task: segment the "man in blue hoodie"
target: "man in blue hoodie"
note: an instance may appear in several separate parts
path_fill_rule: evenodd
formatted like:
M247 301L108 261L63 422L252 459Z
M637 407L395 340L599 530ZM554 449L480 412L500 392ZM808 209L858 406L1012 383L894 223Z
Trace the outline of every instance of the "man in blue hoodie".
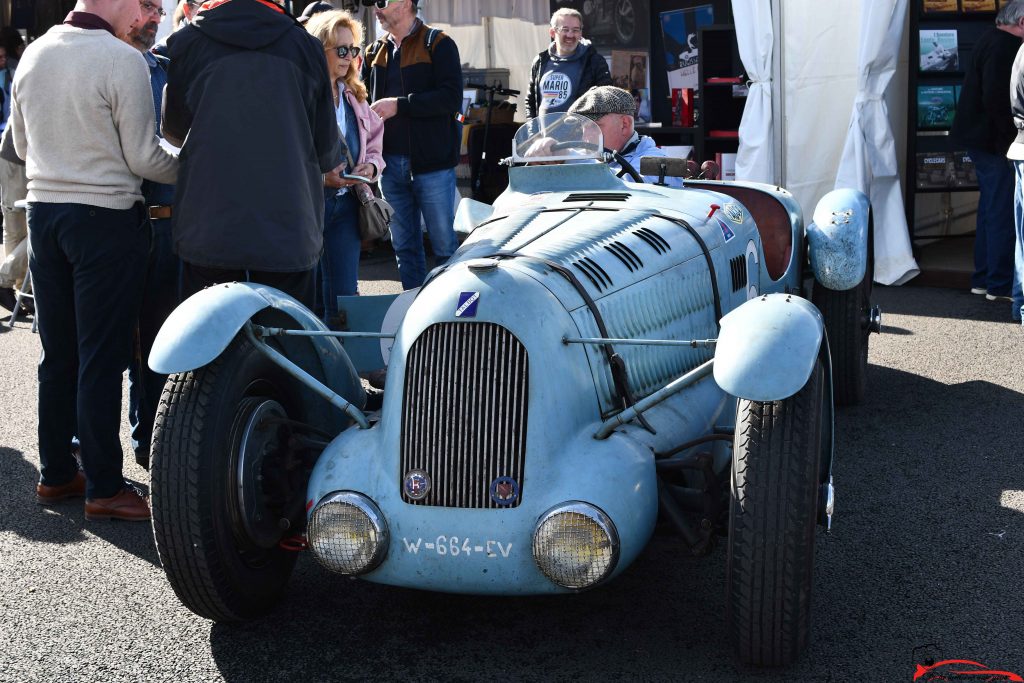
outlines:
M564 8L553 13L549 33L553 43L536 57L531 68L531 79L526 102L528 118L534 118L543 114L565 112L585 92L594 86L611 85L612 81L607 63L590 42L582 37L582 15L576 10Z

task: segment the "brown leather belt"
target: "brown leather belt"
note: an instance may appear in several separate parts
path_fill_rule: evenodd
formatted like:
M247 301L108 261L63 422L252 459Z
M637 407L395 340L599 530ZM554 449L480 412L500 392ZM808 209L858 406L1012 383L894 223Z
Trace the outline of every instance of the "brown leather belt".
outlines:
M154 220L171 218L172 214L172 206L151 206L148 207L150 219Z

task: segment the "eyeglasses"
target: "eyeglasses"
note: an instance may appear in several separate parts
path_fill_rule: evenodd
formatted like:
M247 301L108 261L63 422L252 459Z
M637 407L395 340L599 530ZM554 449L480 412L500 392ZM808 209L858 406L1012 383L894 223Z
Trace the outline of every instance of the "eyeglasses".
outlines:
M166 16L166 11L161 7L147 0L140 3L141 9L148 14L156 14L161 17Z
M582 29L578 27L575 28L561 27L555 30L562 35L579 35L582 33Z
M402 0L376 0L372 4L376 6L376 8L380 9L384 9L390 5L396 2L400 2Z
M329 52L334 51L338 57L343 59L349 56L356 58L360 54L361 48L355 45L349 46L343 45L324 49Z

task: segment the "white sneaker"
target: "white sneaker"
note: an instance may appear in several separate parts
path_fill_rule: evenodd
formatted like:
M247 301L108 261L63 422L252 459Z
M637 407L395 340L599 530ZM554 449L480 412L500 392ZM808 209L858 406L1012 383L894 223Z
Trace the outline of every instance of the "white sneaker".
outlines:
M987 290L984 288L971 287L970 292L973 295L987 295Z
M986 299L990 301L1001 301L1012 302L1012 297L1004 295L994 295L986 292Z

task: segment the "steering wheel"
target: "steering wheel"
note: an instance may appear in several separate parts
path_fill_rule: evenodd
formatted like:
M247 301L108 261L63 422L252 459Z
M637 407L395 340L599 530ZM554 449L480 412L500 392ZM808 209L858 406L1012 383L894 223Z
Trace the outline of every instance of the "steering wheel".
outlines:
M619 152L613 152L613 158L621 167L620 171L616 174L616 177L621 178L627 173L631 176L636 183L645 183L644 179L637 171L630 162L625 159Z
M559 151L567 149L580 149L585 151L594 152L599 150L599 146L595 143L579 140L568 140L560 142L551 145L550 150L553 151Z

